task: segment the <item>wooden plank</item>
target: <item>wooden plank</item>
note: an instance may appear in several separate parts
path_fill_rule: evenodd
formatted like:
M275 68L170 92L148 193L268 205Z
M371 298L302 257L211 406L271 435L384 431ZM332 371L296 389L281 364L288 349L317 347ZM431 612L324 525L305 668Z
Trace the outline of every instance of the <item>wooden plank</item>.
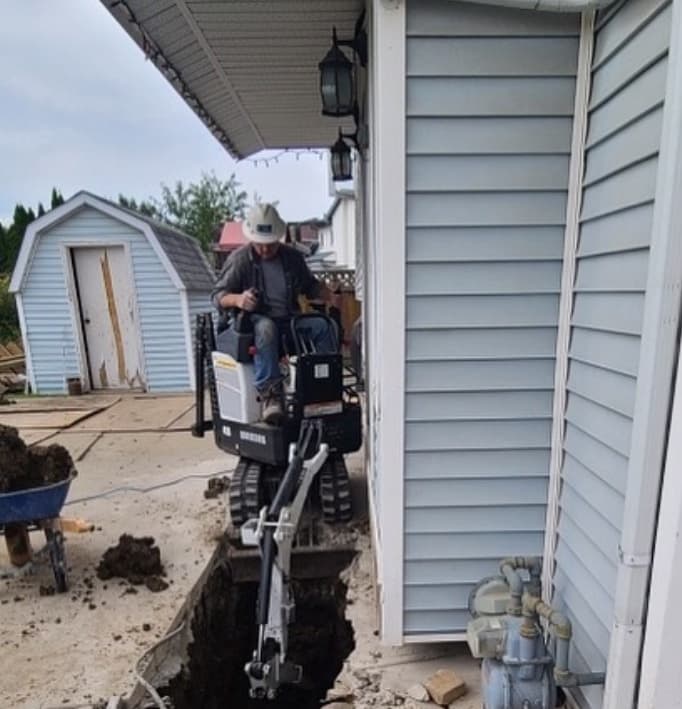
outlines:
M23 348L14 342L8 342L6 348L10 354L19 356L23 356L24 354Z
M97 411L97 409L85 409L87 410L73 411L33 412L0 412L0 424L11 426L21 429L60 429L72 426L76 422L89 416Z
M130 431L149 430L163 430L186 411L193 401L192 395L152 398L137 397L133 398L124 397L116 404L98 415L75 425L74 430L91 431L99 431L122 430Z
M56 443L61 445L68 450L75 462L78 462L82 460L102 436L104 434L97 432L80 432L76 433L63 431L65 432L58 432L54 437L49 440L49 444Z
M13 357L5 359L0 359L0 371L14 371L19 370L23 371L25 367L25 360L23 355L21 356Z
M103 410L107 409L122 399L117 395L88 394L81 396L58 396L21 398L12 405L11 413L26 412L39 412L46 413L56 411L80 411Z
M23 441L29 446L40 444L55 435L59 431L56 429L20 429L19 434Z

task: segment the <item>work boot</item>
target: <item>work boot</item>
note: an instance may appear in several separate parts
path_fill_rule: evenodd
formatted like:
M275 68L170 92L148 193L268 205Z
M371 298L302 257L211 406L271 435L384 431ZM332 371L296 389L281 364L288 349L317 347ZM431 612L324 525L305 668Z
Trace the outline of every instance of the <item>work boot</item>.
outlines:
M277 382L270 385L261 392L261 398L263 403L262 412L262 420L267 423L275 426L283 424L284 416L283 389L281 382Z

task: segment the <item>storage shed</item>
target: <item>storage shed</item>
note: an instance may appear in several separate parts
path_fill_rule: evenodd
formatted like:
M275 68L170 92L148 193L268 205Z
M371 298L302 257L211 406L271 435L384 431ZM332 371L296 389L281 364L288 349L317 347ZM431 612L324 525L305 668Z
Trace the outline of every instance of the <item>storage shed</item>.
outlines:
M195 315L209 307L213 275L198 243L192 237L87 192L79 192L65 203L32 223L27 230L9 288L15 295L27 360L27 372L32 391L43 394L65 392L68 379L79 378L84 389L133 389L158 392L190 390L194 385L192 326Z

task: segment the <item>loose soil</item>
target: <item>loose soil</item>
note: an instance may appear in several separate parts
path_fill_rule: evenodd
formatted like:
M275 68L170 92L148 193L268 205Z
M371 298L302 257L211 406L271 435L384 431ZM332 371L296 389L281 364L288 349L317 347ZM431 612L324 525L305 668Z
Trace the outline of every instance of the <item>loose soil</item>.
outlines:
M68 451L62 446L55 444L43 447L39 446L28 448L16 429L0 424L0 494L13 492L50 485L60 482L76 474L74 463Z
M207 499L214 499L218 497L229 490L230 478L227 476L222 476L220 477L210 478L207 483L207 487L204 491L204 497Z
M134 585L144 584L152 591L156 592L165 590L169 586L161 577L165 575L165 571L161 561L160 551L153 537L146 537L136 538L128 534L122 534L117 545L106 550L96 572L99 579L106 581L114 577L124 578Z

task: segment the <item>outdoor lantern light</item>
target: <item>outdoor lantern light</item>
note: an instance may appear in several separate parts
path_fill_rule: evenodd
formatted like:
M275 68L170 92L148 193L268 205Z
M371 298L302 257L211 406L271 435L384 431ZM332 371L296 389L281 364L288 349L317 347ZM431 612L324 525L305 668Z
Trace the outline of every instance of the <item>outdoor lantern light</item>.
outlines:
M331 157L331 163L332 179L335 181L343 181L352 179L352 170L351 149L345 141L343 134L339 130L339 136L337 140L330 149Z
M335 27L333 33L333 45L319 65L320 75L320 90L322 102L322 115L339 117L353 114L355 101L353 74L353 65L339 47Z

